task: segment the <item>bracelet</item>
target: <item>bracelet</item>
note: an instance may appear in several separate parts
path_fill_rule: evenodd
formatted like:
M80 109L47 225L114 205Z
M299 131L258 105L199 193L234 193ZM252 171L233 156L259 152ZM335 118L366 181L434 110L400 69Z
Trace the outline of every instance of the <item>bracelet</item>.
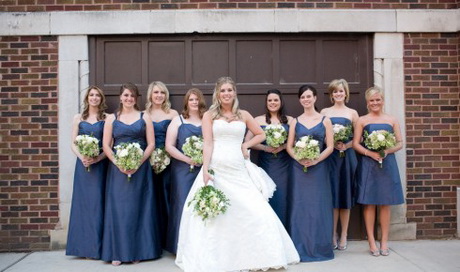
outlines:
M364 154L366 156L367 156L368 150L366 150Z

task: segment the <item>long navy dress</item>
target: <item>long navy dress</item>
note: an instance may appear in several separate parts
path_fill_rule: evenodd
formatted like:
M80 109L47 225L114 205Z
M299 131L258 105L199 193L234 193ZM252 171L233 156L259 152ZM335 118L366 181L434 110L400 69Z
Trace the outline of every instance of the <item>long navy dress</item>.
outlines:
M292 164L289 191L289 213L288 231L300 256L301 262L321 261L333 259L334 256L332 244L333 224L333 216L332 197L330 184L328 176L328 167L327 162L323 160L317 164L308 168L307 172L303 172L303 166L295 160ZM319 141L320 150L324 150L325 128L322 121L309 129L300 123L296 122L295 133L295 137L296 141L303 136L311 135L315 140Z
M345 157L340 157L340 151L335 148L333 152L327 159L329 166L329 172L331 184L333 204L333 208L338 209L351 209L355 203L354 196L356 172L358 162L357 161L357 157L355 152L352 148L348 148L345 152ZM340 124L344 126L352 126L351 120L343 117L330 117L332 124ZM352 136L343 143L345 144L352 140Z
M186 199L196 177L200 171L201 166L195 166L191 172L190 169L190 165L184 162L172 158L171 165L171 175L170 214L168 224L166 250L172 253L176 254L178 241L180 223L182 212ZM201 136L202 134L201 126L196 126L192 124L188 124L183 122L182 116L180 116L181 124L178 129L176 145L177 149L183 153L182 146L186 141L187 138L191 136Z
M102 255L102 260L106 261L119 260L117 261L128 262L159 258L162 252L159 232L157 203L154 200L154 190L151 167L147 159L131 177L130 181L128 181L127 175L123 173L111 162L108 168L103 244ZM142 113L141 118L132 124L128 125L116 119L113 123L113 137L114 141L113 146L126 142L138 142L144 150L146 146L145 129L145 122L142 118Z
M272 153L261 151L259 152L258 161L258 166L265 170L266 173L272 178L276 185L276 190L274 193L272 198L270 198L269 203L278 216L283 225L287 228L287 223L288 219L287 214L288 189L289 175L292 162L292 159L286 151L284 150L276 154L276 156ZM289 131L289 127L286 123L281 125L286 129L286 132ZM264 129L266 126L260 126ZM261 144L266 144L266 141Z
M89 173L81 161L77 159L75 167L73 190L72 203L69 226L66 250L66 255L70 255L95 259L100 259L101 255L104 209L104 203L107 163L106 159L100 161L90 166L90 171ZM78 126L79 128L78 135L91 135L95 137L99 140L99 147L102 147L102 141L104 121L99 121L93 124L91 124L85 121L81 121Z
M162 243L162 246L164 246L166 242L167 228L169 212L170 192L170 166L167 166L161 173L157 174L152 170L155 187L156 194L156 198L158 199L160 218L160 231ZM159 122L153 122L155 137L155 148L164 148L165 144L166 135L167 129L172 120L166 119Z
M388 154L383 161L383 168L379 168L379 163L371 158L366 156L362 156L361 163L358 168L358 203L372 205L396 205L404 203L404 199L399 172L395 156L394 154ZM393 133L393 127L389 124L367 124L364 128L369 134L373 131L378 130L385 130Z

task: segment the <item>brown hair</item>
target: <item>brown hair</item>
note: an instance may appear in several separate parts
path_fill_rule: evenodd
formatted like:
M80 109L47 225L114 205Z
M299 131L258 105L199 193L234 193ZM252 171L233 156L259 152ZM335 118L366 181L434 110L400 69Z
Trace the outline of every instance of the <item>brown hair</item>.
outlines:
M81 116L81 120L86 120L89 116L89 102L88 102L90 91L94 89L98 92L101 98L100 105L99 103L98 109L98 113L97 117L98 121L103 120L104 120L106 116L105 109L107 109L106 100L105 96L103 92L99 87L93 85L88 88L87 88L85 96L83 102L83 110Z
M198 104L199 112L199 116L201 120L206 110L206 102L204 98L203 93L197 88L192 88L187 91L187 92L184 97L183 104L182 116L186 119L190 117L188 105L188 101L191 95L193 94L197 96L199 101L199 106Z
M135 109L139 111L141 111L140 110L137 104L137 99L139 96L139 92L137 86L134 84L129 82L121 85L119 95L121 96L125 89L129 90L134 96L136 100L136 104L134 106ZM123 106L121 102L121 100L117 111L118 115L121 115L122 113Z

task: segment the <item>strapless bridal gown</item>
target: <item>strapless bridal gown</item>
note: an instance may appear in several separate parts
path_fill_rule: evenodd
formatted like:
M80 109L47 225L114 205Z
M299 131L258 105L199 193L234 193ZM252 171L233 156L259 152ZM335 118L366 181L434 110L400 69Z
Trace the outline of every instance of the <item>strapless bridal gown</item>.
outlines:
M210 166L214 171L214 186L225 193L230 202L227 212L210 220L205 224L199 216L194 215L192 208L187 205L198 189L204 185L201 171L198 175L186 200L182 215L179 236L176 264L186 272L217 272L259 270L267 270L271 268L284 268L299 261L299 256L292 241L277 216L264 197L258 190L252 181L245 165L245 160L242 154L241 147L246 128L245 123L241 121L233 121L229 123L222 120L213 120L213 127L214 146Z

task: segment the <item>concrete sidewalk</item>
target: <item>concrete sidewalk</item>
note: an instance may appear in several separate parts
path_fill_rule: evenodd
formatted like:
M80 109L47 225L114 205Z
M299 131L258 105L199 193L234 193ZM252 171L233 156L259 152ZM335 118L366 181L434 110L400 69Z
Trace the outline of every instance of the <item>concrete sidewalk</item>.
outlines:
M460 240L417 240L415 241L390 241L391 254L387 257L374 257L369 255L367 241L350 241L347 251L336 251L335 259L330 261L313 263L302 263L290 266L288 272L320 271L355 272L384 272L401 271L405 272L420 271L433 272L437 271L450 272L460 272ZM165 253L161 259L154 261L145 261L138 264L125 264L115 267L105 262L66 256L64 251L53 251L49 252L17 253L0 253L0 272L23 272L27 271L38 272L94 272L123 271L132 272L139 271L180 272L181 270L174 265L174 255ZM272 271L286 271L281 269ZM216 272L214 271L202 271L206 272Z

